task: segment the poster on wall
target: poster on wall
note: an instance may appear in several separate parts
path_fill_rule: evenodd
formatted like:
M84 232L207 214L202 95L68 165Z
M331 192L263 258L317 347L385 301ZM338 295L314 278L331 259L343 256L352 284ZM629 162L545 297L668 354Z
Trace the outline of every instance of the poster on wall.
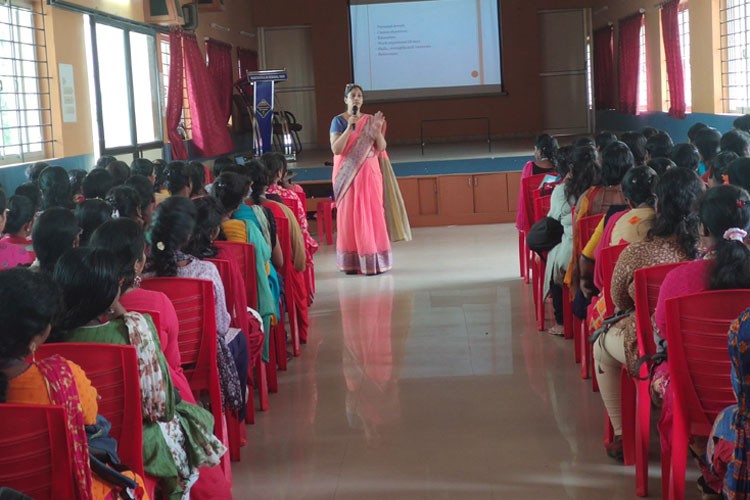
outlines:
M77 122L76 100L73 70L73 66L69 64L59 64L59 73L61 97L63 121L65 123L73 123Z

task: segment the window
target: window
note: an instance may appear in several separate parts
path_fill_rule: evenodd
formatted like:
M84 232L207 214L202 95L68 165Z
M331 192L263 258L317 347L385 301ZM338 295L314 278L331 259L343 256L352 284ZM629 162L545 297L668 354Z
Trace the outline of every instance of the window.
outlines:
M46 146L52 140L49 82L43 13L34 9L31 4L16 1L0 3L0 164L9 164L36 160L49 156L46 151Z
M647 76L646 53L646 47L645 24L641 24L639 39L640 39L639 58L638 88L637 105L637 113L643 113L648 111L648 97Z
M678 14L678 18L680 45L683 68L684 82L684 94L686 107L686 111L690 112L692 107L691 63L690 54L690 31L689 12L687 4L681 4Z
M163 100L163 104L164 116L166 116L166 111L168 103L168 98L170 71L170 46L169 37L165 35L160 35L159 38ZM182 113L180 123L182 136L187 140L192 138L191 131L191 124L190 111L187 93L186 81L183 75L183 98Z
M723 0L721 7L721 43L722 65L722 92L724 112L742 114L750 111L750 86L748 82L750 75L750 64L748 59L750 47L747 30L750 25L750 0Z
M132 154L134 158L141 156L144 150L163 148L161 98L156 49L156 37L154 33L137 29L129 25L120 25L91 16L89 20L90 30L89 43L91 71L93 76L96 99L96 110L95 121L97 125L99 153L103 155L116 155Z

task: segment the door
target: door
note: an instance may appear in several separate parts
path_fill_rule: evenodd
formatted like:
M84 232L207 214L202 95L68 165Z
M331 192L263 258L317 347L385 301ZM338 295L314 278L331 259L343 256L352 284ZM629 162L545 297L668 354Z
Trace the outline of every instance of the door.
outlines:
M474 188L473 184L474 178L472 175L446 175L438 177L438 201L440 214L450 215L467 214L474 214Z
M292 113L302 128L299 134L303 147L315 147L317 143L317 135L314 72L313 64L311 26L291 26L287 27L258 28L260 64L262 69L287 69L288 81L277 83L275 87L276 97L275 103L276 107Z
M578 9L552 10L539 11L538 18L540 31L541 61L540 79L542 90L543 114L543 129L553 135L589 134L593 132L594 121L591 85L591 19L590 8Z
M419 180L412 178L399 178L397 180L402 196L407 213L410 218L416 217L419 213L420 206L419 193Z
M508 187L506 173L495 173L497 174L474 175L474 209L475 213L505 213L509 212L507 195Z
M418 181L418 201L419 205L418 210L419 215L438 215L437 182L437 178L420 178Z

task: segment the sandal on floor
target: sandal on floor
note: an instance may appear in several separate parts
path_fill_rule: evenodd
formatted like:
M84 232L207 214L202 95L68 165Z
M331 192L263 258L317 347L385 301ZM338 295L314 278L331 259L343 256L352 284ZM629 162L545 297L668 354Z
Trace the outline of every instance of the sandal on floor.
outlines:
M563 336L564 334L564 328L562 325L558 325L556 324L549 328L547 331L548 334L556 336Z
M609 457L614 459L620 462L624 462L622 436L616 434L612 441L609 445L605 446L606 452Z
M723 498L722 494L718 493L708 486L703 475L697 479L697 486L698 490L701 494L701 500L722 500Z

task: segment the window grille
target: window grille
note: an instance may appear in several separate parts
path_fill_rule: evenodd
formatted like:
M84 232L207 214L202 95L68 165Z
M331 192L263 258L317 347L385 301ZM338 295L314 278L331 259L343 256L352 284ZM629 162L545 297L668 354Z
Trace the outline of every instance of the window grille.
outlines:
M750 111L750 83L748 79L750 75L750 45L747 31L750 24L750 0L722 0L720 11L721 39L722 89L723 111L727 113L746 113Z

